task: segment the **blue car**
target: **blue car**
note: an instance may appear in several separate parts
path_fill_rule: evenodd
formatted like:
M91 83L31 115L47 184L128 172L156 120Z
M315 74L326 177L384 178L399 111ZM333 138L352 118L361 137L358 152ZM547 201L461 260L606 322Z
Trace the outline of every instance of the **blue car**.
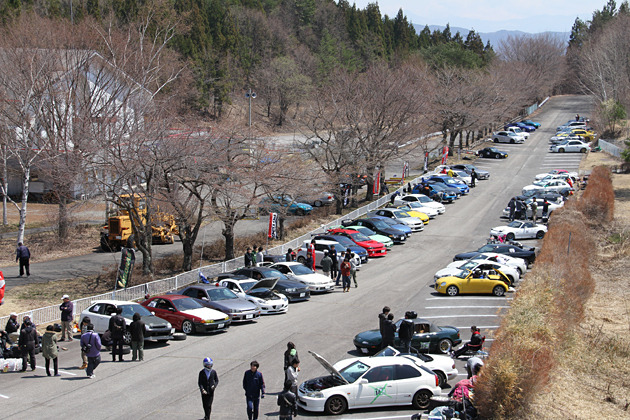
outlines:
M423 194L434 200L438 202L445 203L451 203L458 198L458 195L449 189L441 188L439 185L426 183L424 184L416 184L412 190L412 194Z
M368 262L368 254L366 249L357 245L350 239L344 236L340 235L323 234L319 234L312 237L317 240L319 239L333 241L337 242L358 256L361 260L362 264Z
M429 183L440 184L446 185L446 186L458 189L460 193L464 195L469 193L470 189L466 183L462 181L456 180L452 178L447 175L433 175L426 179Z
M259 210L263 212L287 212L294 215L306 215L311 213L313 208L312 206L304 203L296 202L285 196L275 196L273 197L266 197L261 200L259 206Z
M518 122L514 122L516 123L512 123L505 125L505 128L513 126L518 127L527 132L531 132L535 131L535 127L522 123Z
M541 124L537 122L535 122L529 119L525 119L527 120L520 121L524 124L532 126L536 128L540 128Z
M390 227L400 231L404 232L407 237L411 236L412 232L411 228L407 225L401 224L394 219L382 216L380 216L370 213L366 215L369 219L378 220L384 222L390 226Z

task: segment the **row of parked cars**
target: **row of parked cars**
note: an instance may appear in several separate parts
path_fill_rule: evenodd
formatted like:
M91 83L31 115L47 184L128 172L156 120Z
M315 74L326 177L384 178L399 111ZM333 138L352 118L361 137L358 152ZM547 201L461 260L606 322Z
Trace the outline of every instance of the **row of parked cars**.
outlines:
M595 140L597 134L588 127L588 119L582 118L570 120L566 123L557 127L557 131L555 135L550 138L550 152L559 153L571 152L580 153L588 153L591 149L590 142Z
M528 119L519 122L515 122L504 125L504 129L493 133L492 140L495 143L508 143L512 144L523 143L529 138L529 133L534 131L540 127L540 123L534 122Z

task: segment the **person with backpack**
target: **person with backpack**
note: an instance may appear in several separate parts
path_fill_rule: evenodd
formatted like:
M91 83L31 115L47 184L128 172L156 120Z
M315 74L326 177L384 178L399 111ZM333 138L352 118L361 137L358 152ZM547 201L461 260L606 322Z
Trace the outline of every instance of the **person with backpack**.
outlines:
M293 416L297 416L297 399L296 394L291 391L292 382L289 380L285 380L283 391L278 395L277 404L280 408L279 413L279 420L292 420Z
M109 325L109 329L111 332L112 342L113 340L112 349L112 361L115 362L116 360L116 353L119 357L118 361L120 362L124 361L123 358L123 346L124 342L123 338L126 331L126 320L121 316L122 308L118 307L116 310L116 314L110 318Z
M202 403L204 411L204 420L210 420L212 405L214 397L214 392L219 381L217 373L213 368L213 361L210 357L206 357L203 361L204 368L199 372L198 379L198 385L201 392Z
M94 327L91 323L87 325L87 330L81 337L80 343L82 352L86 354L88 362L86 372L87 376L91 379L95 379L94 371L101 362L100 350L101 346L101 341L98 333L94 333Z

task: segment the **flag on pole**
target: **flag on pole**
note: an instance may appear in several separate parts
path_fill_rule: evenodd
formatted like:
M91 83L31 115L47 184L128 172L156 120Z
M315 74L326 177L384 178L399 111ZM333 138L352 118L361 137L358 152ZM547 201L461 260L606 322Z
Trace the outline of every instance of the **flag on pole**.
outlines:
M376 175L374 179L373 190L373 194L377 195L380 194L381 178L381 173L379 170Z
M423 170L425 174L428 170L428 165L429 153L427 152L425 152L424 162L423 169Z
M401 184L404 185L405 181L405 177L407 176L408 168L408 162L405 161L403 164L402 174L401 179Z
M0 304L1 306L4 302L5 288L5 282L4 277L2 272L0 270Z
M441 163L443 165L445 165L447 162L448 155L449 151L449 147L447 146L446 145L443 149L443 153Z
M115 286L118 288L126 288L130 281L132 274L133 267L135 262L135 251L131 248L126 248L126 247L122 249L121 256L121 262L119 267Z
M270 213L269 217L268 238L273 239L277 239L278 237L278 232L277 228L278 222L278 214L276 213Z
M199 272L199 279L201 283L209 284L210 283L204 274L200 271Z

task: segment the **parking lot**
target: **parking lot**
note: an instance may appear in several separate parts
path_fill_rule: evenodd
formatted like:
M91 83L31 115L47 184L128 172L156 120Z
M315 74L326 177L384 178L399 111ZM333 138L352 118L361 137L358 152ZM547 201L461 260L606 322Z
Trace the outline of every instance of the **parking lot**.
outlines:
M92 418L203 418L201 403L196 381L204 357L212 357L220 380L213 403L213 419L241 419L245 417L245 399L241 384L243 373L254 359L258 361L266 383L268 397L261 401L261 418L277 418L276 393L282 390L283 375L282 364L287 341L295 342L301 359L300 381L327 374L325 370L306 351L313 350L331 362L358 355L351 341L357 332L379 327L377 316L384 304L390 306L397 320L409 309L439 325L450 325L460 329L464 342L470 338L469 327L476 324L486 336L486 347L491 347L493 333L500 324L501 313L509 307L513 294L509 293L504 297L477 295L450 297L438 295L432 287L434 273L448 264L456 253L474 250L486 242L490 228L506 223L499 215L511 197L519 194L524 185L530 184L536 174L558 168L577 171L582 154L548 154L548 138L555 133L555 127L578 113L587 116L591 105L585 97L564 96L551 99L532 119L543 124L524 144L498 144L497 148L509 153L509 159L478 159L474 165L491 173L490 180L479 181L470 194L447 206L446 213L431 220L422 232L414 233L404 245L396 245L387 256L364 265L358 275L358 288L352 287L349 293L342 293L340 288L329 294L313 295L309 301L291 304L287 314L262 317L257 323L234 325L225 333L189 336L186 341L172 341L165 345L151 344L146 345L144 362L111 363L110 354L103 354L103 362L96 371L96 379L86 379L84 371L77 369L81 362L78 340L66 344L69 350L60 352L59 358L61 378L47 378L43 369L3 375L0 387L1 417L22 418L67 416L86 407ZM389 409L369 409L352 411L339 417L346 419L408 418L417 411L407 407ZM464 363L458 360L457 365L461 375L465 375ZM539 240L524 240L525 244L539 247ZM300 416L315 418L324 417L301 411ZM39 356L38 364L43 367L43 359Z

